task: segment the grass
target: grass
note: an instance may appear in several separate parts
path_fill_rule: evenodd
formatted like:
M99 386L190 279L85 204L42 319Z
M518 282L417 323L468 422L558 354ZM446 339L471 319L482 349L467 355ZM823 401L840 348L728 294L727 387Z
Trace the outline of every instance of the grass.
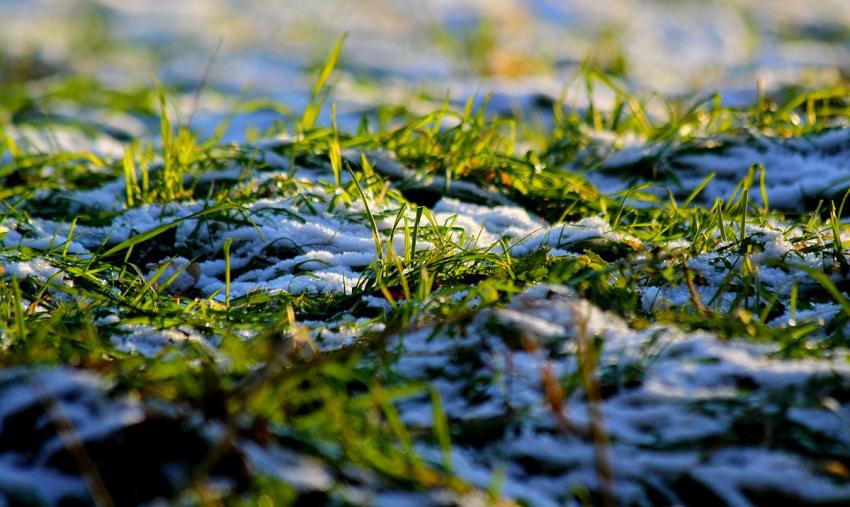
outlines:
M249 443L291 449L328 467L335 482L317 498L304 495L300 501L353 501L355 487L422 492L440 489L457 498L478 493L510 503L496 465L489 489L460 475L455 451L523 419L521 413L474 423L453 412L434 382L405 378L394 366L404 352L393 337L416 328L463 329L489 309L504 308L519 293L541 283L558 284L617 316L636 332L657 325L776 346L775 358L831 359L848 347L847 254L843 199L803 212L771 208L766 187L771 167L753 166L729 196L702 200L714 174L686 191L677 190L676 158L717 146L747 145L752 135L774 139L815 136L845 117L849 96L845 89L783 90L741 110L721 105L718 97L663 100L662 116L650 112L650 103L588 64L580 76L590 96L604 87L616 98L609 110L593 103L581 110L555 100L545 126L524 118L493 115L470 99L460 108L436 98L434 112L418 116L398 107L380 127L366 121L358 132L339 130L327 90L342 49L341 39L319 72L306 109L283 121L294 127L268 146L201 141L169 117L167 91L154 87L116 93L82 77L58 81L36 91L26 83L1 83L0 236L7 238L0 248L0 320L3 368L65 365L94 372L111 384L110 393L168 409L183 425L199 419L221 429L202 461L169 493L171 501L192 503L293 504L305 493L283 479L252 468L236 487L217 489L212 478L228 449ZM275 214L305 225L326 215L368 229L376 254L344 292L236 291L235 284L250 268L303 254L306 245L266 244L261 252L249 250L242 227L263 235L262 217ZM432 208L441 194L489 204L505 198L550 224L565 224L587 217L600 217L614 234L540 246L523 255L509 236L488 244ZM585 391L594 412L590 441L596 446L601 492L576 485L569 499L613 504L615 481L605 456L609 441L600 412L606 389L624 384L635 371L612 371L597 362L593 338L579 332L579 378L560 378L547 373L546 396L555 411L572 392ZM91 152L40 151L21 146L14 133L26 126L104 134L124 144L123 157L111 159ZM84 121L51 116L51 105L60 100L131 116L160 131L158 142L133 141L127 132L107 132ZM130 220L126 239L104 231L98 246L83 252L72 246L96 228L118 223L135 211L156 216L160 223L137 230ZM160 337L168 331L195 338L167 344L145 355L121 346L123 338L142 331ZM811 437L806 453L840 471L850 465L836 441ZM200 264L222 261L223 288L210 295L180 281L201 278ZM605 165L622 140L637 137L654 149L624 166ZM427 396L434 415L431 427L405 422L400 407L416 396ZM117 207L107 210L76 196L121 178ZM773 319L832 303L842 309L824 320L775 325ZM645 296L652 287L683 289L687 298L646 305ZM761 256L769 247L766 227L794 247L782 257ZM599 172L624 180L624 188L606 194L591 181ZM766 268L784 274L794 285L777 287L761 280ZM486 50L486 30L465 40L464 53ZM15 265L43 262L43 276L25 276ZM34 245L8 238L39 234L50 237ZM387 166L386 153L408 170L401 175ZM331 110L332 126L318 123L322 110ZM258 199L273 199L272 207L255 208ZM755 414L741 424L758 425L762 419ZM432 445L439 450L435 459L422 450ZM316 268L292 268L308 277ZM337 345L328 335L348 336ZM66 224L38 233L47 224ZM506 344L517 338L504 330ZM615 142L600 142L603 131Z

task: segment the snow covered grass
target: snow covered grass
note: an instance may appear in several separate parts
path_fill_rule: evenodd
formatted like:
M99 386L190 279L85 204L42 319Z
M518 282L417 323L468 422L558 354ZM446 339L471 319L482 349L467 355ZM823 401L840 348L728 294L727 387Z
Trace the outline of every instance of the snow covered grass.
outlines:
M82 79L7 84L0 101L0 502L57 504L73 500L108 505L164 499L183 503L440 505L723 504L739 506L788 503L838 505L850 502L850 299L845 197L850 184L847 91L776 89L739 108L720 99L644 98L588 66L578 80L612 99L603 106L592 92L577 106L550 98L543 120L488 112L485 101L424 101L436 107L425 114L400 105L370 110L357 128L340 128L327 96L340 45L322 67L302 113L276 106L281 118L266 131L234 141L202 136L172 111L187 96L155 87L119 92Z

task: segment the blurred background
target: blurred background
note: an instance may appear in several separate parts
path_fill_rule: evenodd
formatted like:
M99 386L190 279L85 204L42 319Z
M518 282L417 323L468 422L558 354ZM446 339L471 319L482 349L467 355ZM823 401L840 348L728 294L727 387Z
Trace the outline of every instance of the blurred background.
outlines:
M850 63L850 2L843 0L729 0L705 1L640 0L129 0L0 0L0 82L48 80L57 76L86 75L112 88L133 87L157 80L186 93L205 84L198 129L212 124L229 105L220 97L270 98L297 112L306 102L315 72L341 34L348 33L334 93L344 119L382 103L417 103L409 97L443 97L449 90L455 99L493 91L495 108L525 108L541 97L558 98L583 61L623 81L630 90L676 96L723 90L728 101L747 101L755 97L757 83L769 91L787 86L827 86L842 83ZM254 115L247 123L268 121ZM218 100L205 91L218 91Z

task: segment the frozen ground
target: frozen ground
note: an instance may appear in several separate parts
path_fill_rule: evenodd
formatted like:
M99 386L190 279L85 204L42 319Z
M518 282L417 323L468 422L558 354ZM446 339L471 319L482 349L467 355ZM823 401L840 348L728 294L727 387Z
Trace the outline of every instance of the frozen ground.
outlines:
M0 326L0 504L134 504L148 502L397 505L844 505L850 503L850 266L844 197L850 185L850 148L843 81L850 55L850 4L838 1L726 2L606 1L187 1L183 2L0 0ZM297 118L309 102L315 71L342 30L350 34L331 85L339 131L326 103L314 129ZM152 75L173 89L165 107L175 125L161 124ZM466 98L494 92L489 112L462 111ZM590 54L590 65L615 81L579 79L580 65ZM193 127L197 140L170 128Z
M708 498L731 505L759 504L773 497L805 502L840 502L850 497L850 485L829 474L829 463L841 463L850 449L850 411L846 403L850 377L843 345L807 359L784 356L781 344L723 339L707 331L682 331L666 325L637 330L562 286L537 284L502 309L475 310L479 303L458 291L449 297L471 308L473 319L463 323L430 324L384 337L396 357L389 370L410 382L424 381L440 392L455 438L450 460L458 477L485 489L499 468L504 472L503 495L537 505L559 505L575 487L599 488L591 410L582 386L576 348L597 342L603 353L595 360L601 399L594 401L603 415L613 494L625 504L692 503ZM229 298L250 300L251 296L353 294L359 297L358 310L337 312L327 320L306 320L302 324L319 349L329 351L356 345L361 337L386 330L383 321L366 315L392 310L386 299L366 288L377 250L360 200L329 210L327 170L304 169L294 172L272 165L250 181L255 199L219 219L199 216L209 205L199 201L123 209L115 199L125 184L106 183L100 190L44 192L37 200L47 203L67 202L74 214L91 216L104 209L118 211L104 226L81 225L32 215L28 220L7 218L3 223L4 272L25 284L53 284L56 298L73 298L75 284L86 283L66 270L52 252L67 250L78 265L109 246L170 223L173 227L135 250L133 261L152 284L170 280L159 292L225 302L224 241L231 241ZM483 206L445 197L431 207L433 220L448 236L418 243L417 251L426 252L451 237L462 251L489 250L499 256L509 253L516 263L546 247L551 258L576 258L588 251L607 251L614 245L646 251L649 247L594 216L560 225L548 224L514 204ZM816 246L823 240L776 222L747 229L759 252L747 257L757 270L756 279L779 299L770 326L787 330L811 328L802 339L809 343L836 339L830 328L846 326L840 305L819 297L788 311L791 287L818 288L804 273L787 267L795 262L818 269L836 261L820 252L804 253L806 244ZM74 385L58 380L71 370L46 373L8 373L1 405L7 418L21 418L21 393L42 388L19 379L21 375L50 375L43 383L65 407L79 438L100 450L113 438L136 446L150 423L139 406L97 409L82 397L63 394ZM121 305L98 307L96 325L117 351L151 357L192 344L214 350L224 330L210 332L194 327L134 323ZM61 449L57 435L37 449L6 446L8 478L2 485L16 498L28 489L26 477L49 477L52 484L40 493L49 504L61 497L87 496L85 484L52 467ZM731 315L739 305L740 286L726 276L742 257L727 253L730 243L719 242L715 248L688 260L701 300ZM259 460L303 491L336 489L331 473L306 457L278 457L284 449L257 450L249 440L240 444L238 459ZM688 307L694 297L685 284L646 281L637 287L643 311ZM370 195L369 208L376 217L385 251L405 252L405 234L388 235L394 223L414 224L413 211L398 213L399 197L376 202ZM399 417L413 432L433 432L432 402L427 393L399 399ZM553 412L543 376L561 379L571 388L561 395L564 413ZM204 180L228 183L240 176L237 168L204 175ZM424 442L416 447L423 459L440 462L440 449ZM89 374L79 386L99 398L97 377ZM149 466L124 472L154 478L163 472ZM183 470L196 458L182 452L172 456ZM269 193L269 183L281 179L292 186ZM278 460L306 467L303 479ZM169 465L170 480L178 484L185 473ZM112 489L127 478L117 474L105 477ZM115 456L95 454L96 464L106 466ZM659 242L654 247L673 251L678 244ZM215 438L199 434L199 448ZM47 315L52 310L38 306L33 311ZM640 255L630 258L637 268L643 261ZM5 434L20 423L4 423ZM25 459L14 452L36 453Z

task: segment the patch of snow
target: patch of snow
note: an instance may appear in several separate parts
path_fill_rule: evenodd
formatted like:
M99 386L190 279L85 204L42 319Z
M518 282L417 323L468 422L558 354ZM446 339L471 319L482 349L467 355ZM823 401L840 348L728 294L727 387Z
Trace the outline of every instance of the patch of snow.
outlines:
M646 484L666 485L672 504L678 501L675 482L687 475L733 505L750 492L776 492L805 501L839 501L850 498L850 486L835 483L815 471L814 463L785 449L755 449L749 440L719 444L721 440L737 434L734 426L744 419L780 411L780 403L792 403L791 419L806 414L806 428L829 438L837 449L850 449L850 434L837 430L838 416L825 407L812 406L808 390L837 383L850 387L850 367L842 360L785 360L770 358L775 347L720 339L703 332L684 333L668 327L653 326L641 331L632 330L618 317L602 311L558 286L538 286L517 297L503 310L483 310L467 325L401 333L394 339L404 348L395 370L409 378L428 381L441 392L447 413L460 425L473 425L487 420L507 418L512 422L500 433L465 449L463 441L455 443L455 458L462 448L466 457L455 472L476 484L490 477L495 461L507 464L506 493L538 505L557 505L559 495L576 483L596 490L595 451L588 430L592 417L582 388L564 397L563 411L575 426L588 433L564 431L553 416L543 387L542 370L549 367L557 380L579 374L575 346L582 333L590 340L601 339L602 349L595 375L615 379L624 368L635 370L635 384L615 384L601 402L605 431L612 441L607 451L614 471L614 492L624 503L648 501ZM413 397L400 403L401 416L409 425L431 427L430 401ZM536 345L518 346L519 337ZM841 401L841 410L846 414L850 407ZM463 362L452 360L457 354L466 358ZM705 447L700 442L719 442Z

